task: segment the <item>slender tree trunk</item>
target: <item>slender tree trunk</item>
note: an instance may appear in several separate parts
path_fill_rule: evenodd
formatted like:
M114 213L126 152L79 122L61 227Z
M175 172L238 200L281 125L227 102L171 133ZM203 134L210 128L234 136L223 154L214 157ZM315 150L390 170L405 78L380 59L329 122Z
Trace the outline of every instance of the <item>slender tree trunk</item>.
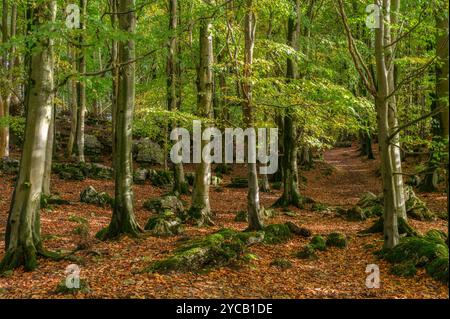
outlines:
M118 54L118 42L114 39L111 44L111 62L113 67L112 74L112 93L111 104L112 126L112 133L115 137L116 123L116 115L118 95L119 90L118 86L119 82ZM111 25L113 29L116 29L118 16L115 12L118 12L118 5L117 0L110 0L110 9L113 14L111 14ZM113 154L115 154L115 141L113 138L113 144L112 146L113 150ZM116 164L116 160L113 155L113 167L115 170Z
M375 29L375 54L377 71L378 87L376 101L378 128L383 188L384 202L384 248L392 248L398 244L399 240L398 226L397 222L398 212L396 209L397 204L394 171L391 147L388 138L390 132L389 125L389 105L386 99L388 95L389 89L388 70L386 66L385 49L384 51L385 41L385 32L389 32L384 28L389 22L389 16L385 17L383 13L380 13L380 20L381 18L380 28ZM388 12L390 8L390 0L383 0L383 10L380 12Z
M56 113L56 109L55 105L53 105L51 114L50 123L47 140L46 151L45 166L44 171L42 191L44 195L51 195L50 184L51 186L51 172L54 149L55 125Z
M252 74L253 54L255 42L256 30L256 17L253 5L253 0L246 0L245 29L244 70L242 85L244 122L246 123L248 128L254 129L255 120L252 91L253 89L251 79ZM248 230L259 230L263 228L263 225L260 206L259 190L257 170L257 163L249 163L250 154L247 154L248 182L247 207L249 227L248 225Z
M297 130L294 119L293 119L290 111L286 110L283 120L283 163L282 167L283 171L283 193L279 200L275 204L275 206L286 206L293 205L297 207L302 207L302 199L299 193L298 182L298 176L297 155L298 151L297 140ZM296 50L298 50L298 44L300 32L300 25L299 21L300 9L300 4L299 0L295 0L292 4L295 9L296 16L290 16L288 24L288 44ZM288 57L287 64L287 79L296 79L298 76L297 63L292 59Z
M74 145L76 140L77 132L78 108L78 104L77 83L75 79L69 79L69 93L71 117L70 124L71 124L70 129L69 137L67 146L66 155L70 158L73 154ZM72 68L75 73L78 70L76 58L76 49L72 47L69 47L69 54L71 58L72 62Z
M176 34L178 26L178 0L169 0L169 31L172 32L169 40L167 64L167 103L169 111L174 112L177 110L179 103L179 94L181 93L179 89L178 69L179 65L177 61L178 45L177 35ZM186 194L189 190L189 186L185 179L183 165L182 163L171 164L174 175L174 186L173 191L177 194ZM174 120L170 128L174 128L178 125Z
M25 134L25 139L17 182L15 188L9 213L5 239L6 252L0 266L0 272L6 270L15 268L23 265L27 271L35 268L37 264L36 256L43 251L40 233L40 199L42 190L46 156L47 137L50 126L54 95L53 44L51 39L40 36L42 24L48 21L55 21L56 13L56 1L33 1L28 4L39 18L33 20L38 44L36 46L38 50L31 52L30 61L29 85L26 98L27 108L27 122Z
M9 156L9 123L3 123L6 125L0 126L0 158ZM7 89L5 84L5 88L0 91L0 119L4 118L8 119L9 115L9 106L10 102L9 93L9 89ZM5 43L9 41L8 19L9 7L7 0L3 0L2 5L2 43ZM8 62L9 58L8 50L3 50L4 54L0 58L1 63L0 67L4 69L6 74L10 67ZM0 85L2 84L0 81Z
M405 204L401 158L400 139L400 135L396 134L391 140L391 145L389 146L392 153L392 164L395 175L394 174L396 201L395 209L398 215L406 221L407 219ZM385 45L390 44L395 36L396 32L393 32L391 25L396 27L400 5L400 0L392 0L391 10L386 12L385 16L386 22L384 36ZM394 61L395 57L391 46L388 46L385 51L388 68L388 95L395 90L395 72L399 71ZM391 132L398 128L397 105L396 95L393 95L388 102L388 108L389 126ZM388 5L389 0L386 4Z
M85 161L84 148L84 142L85 138L84 135L86 108L86 86L83 80L77 82L77 100L78 104L77 123L77 136L76 140L77 150L77 159L80 163ZM86 60L84 44L84 33L86 32L87 0L80 0L80 7L81 13L80 22L80 26L82 33L79 38L78 55L78 70L80 74L86 73Z
M202 19L200 27L200 60L198 68L198 91L197 95L198 101L198 112L201 117L211 118L212 114L213 92L213 50L212 25L210 19ZM192 196L192 205L189 212L189 218L195 220L199 226L204 225L213 225L209 196L209 188L211 172L211 165L203 160L203 155L196 169L195 179ZM201 150L209 142L201 140Z
M133 191L132 187L133 179L132 156L132 128L133 114L135 102L135 62L122 66L119 70L118 94L115 125L116 125L114 138L115 144L115 153L112 155L116 158L114 171L115 177L115 197L114 201L112 219L110 224L104 233L102 239L116 238L122 234L126 234L132 236L137 236L143 231L137 223L135 219L133 205ZM120 30L131 35L134 34L136 26L136 19L134 10L135 6L135 0L119 0L118 8L119 12L127 12L118 16ZM135 41L132 39L119 42L119 48L118 57L121 64L135 59Z

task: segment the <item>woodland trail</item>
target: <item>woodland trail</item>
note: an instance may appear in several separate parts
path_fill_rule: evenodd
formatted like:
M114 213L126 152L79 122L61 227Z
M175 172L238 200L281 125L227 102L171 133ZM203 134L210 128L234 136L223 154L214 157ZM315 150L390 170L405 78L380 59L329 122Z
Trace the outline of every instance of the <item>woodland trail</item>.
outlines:
M249 252L258 258L247 264L219 268L206 273L140 274L135 272L155 261L166 257L185 239L211 233L223 227L244 230L246 222L234 222L236 211L245 210L247 190L224 187L211 187L211 203L215 216L216 225L208 228L186 227L185 234L169 238L157 238L149 236L139 239L123 238L119 241L99 242L93 239L94 234L103 227L107 226L111 215L110 210L78 202L80 191L92 184L97 190L113 193L113 181L64 181L53 175L53 191L72 203L42 211L42 230L45 246L50 249L73 249L81 238L73 231L78 225L70 221L70 216L85 217L89 222L91 247L76 254L80 259L81 276L89 283L90 293L78 293L75 298L448 298L448 287L431 279L422 268L414 278L401 278L390 274L390 265L374 256L374 252L382 248L383 240L379 234L359 237L357 232L370 226L374 220L359 222L349 222L328 211L316 212L306 209L290 208L296 216L288 216L280 210L277 216L266 223L278 223L290 221L308 228L315 234L326 234L336 231L345 233L350 240L347 249L332 248L318 254L318 260L300 260L292 255L308 243L309 239L296 237L286 243L277 245L257 245L250 247ZM318 202L334 206L350 206L356 202L361 194L368 191L380 192L380 185L376 176L377 161L369 161L359 157L356 147L329 150L324 153L324 162L319 162L311 171L300 171L306 180L300 191ZM69 298L74 296L54 294L55 286L65 278L64 271L70 262L58 262L41 259L39 267L35 272L25 272L19 269L0 280L0 298ZM141 205L145 199L163 194L165 190L146 184L134 186L136 218L143 226L150 215ZM13 183L12 175L0 175L0 237L4 235L4 229ZM369 289L365 287L366 266L373 263L379 264L381 275L381 289ZM410 221L421 233L432 228L447 229L447 222L440 220L433 222ZM268 193L261 193L261 202L268 208L282 194L278 189ZM275 258L290 260L292 267L284 270L270 265ZM434 201L441 208L445 207L445 197L438 194L424 197L427 202ZM235 166L232 175L245 176L246 170L244 166ZM2 240L0 246L0 258L4 255ZM230 181L231 176L225 176L224 185ZM182 197L188 202L190 197ZM191 172L193 167L187 167Z

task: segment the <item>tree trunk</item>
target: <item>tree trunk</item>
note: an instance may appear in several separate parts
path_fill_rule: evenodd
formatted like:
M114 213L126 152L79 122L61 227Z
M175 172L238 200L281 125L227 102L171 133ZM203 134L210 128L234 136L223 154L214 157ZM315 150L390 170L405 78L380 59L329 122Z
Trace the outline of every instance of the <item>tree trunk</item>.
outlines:
M0 126L0 158L9 156L9 125L7 121ZM10 101L8 88L0 88L0 119L4 118L8 120L9 114L9 99ZM7 0L3 0L2 5L2 43L6 43L9 39L8 22L8 18L9 8ZM0 59L1 62L0 67L4 68L5 74L10 67L8 61L9 59L8 50L4 50L4 52Z
M84 142L85 138L84 135L86 107L86 86L83 80L77 82L77 100L78 104L77 123L77 136L76 140L77 148L77 158L78 162L85 162L84 147ZM87 0L80 0L80 8L81 12L80 23L80 27L82 31L82 35L79 36L78 57L78 70L80 74L86 74L86 60L84 44L84 37L83 35L86 31L87 9Z
M178 89L179 83L178 75L179 75L178 69L179 65L177 62L178 44L177 36L176 34L178 26L178 4L177 0L169 0L169 31L172 33L169 40L167 64L167 102L169 111L174 112L177 110L179 103L179 98L180 90ZM183 165L183 163L171 164L174 175L174 186L173 191L177 194L186 194L189 190L189 186L185 179ZM178 125L174 120L170 128L174 128Z
M77 84L76 80L70 78L69 83L69 94L70 104L71 118L70 122L71 124L68 143L67 146L66 155L70 158L73 154L73 150L77 134L77 126L78 128L77 121L78 117ZM69 54L71 58L72 62L72 68L75 73L78 70L76 58L76 49L72 47L69 47Z
M116 116L118 93L119 74L118 61L118 43L116 40L112 40L111 47L111 62L113 67L112 74L111 108L112 126L112 135L115 136L116 124ZM113 14L111 14L111 25L113 29L116 29L118 16L116 13L118 10L117 6L118 6L117 0L110 0L110 9ZM113 143L112 147L114 155L115 151L115 141L113 138ZM116 166L116 160L113 156L113 166L114 170Z
M31 61L28 87L26 100L27 106L27 119L24 144L19 172L9 213L5 239L6 252L0 266L0 272L18 267L23 265L27 271L35 268L37 264L36 256L42 251L42 244L40 234L40 199L42 190L46 156L47 137L50 126L54 95L53 44L49 38L40 35L42 25L49 21L55 22L56 12L56 1L34 1L29 4L29 9L34 11L37 16L42 18L33 20L38 44L36 45L39 49L32 52L30 56Z
M198 68L198 110L199 116L211 118L212 114L213 90L213 70L212 72L213 60L212 23L210 19L205 19L201 21L200 30L200 62ZM211 165L203 160L203 155L196 169L195 179L192 196L192 205L189 212L189 218L195 220L198 225L211 225L213 224L209 198L209 189L211 170ZM201 150L209 142L201 140Z
M400 139L400 135L396 134L391 140L389 146L392 153L392 163L394 174L394 183L396 198L395 210L397 211L398 216L402 218L406 221L407 219L405 204L401 158ZM400 4L400 0L392 0L391 10L386 12L385 16L386 22L384 36L385 45L390 44L396 33L391 30L391 25L397 25L397 19L399 12ZM395 57L391 46L389 46L385 49L386 59L386 63L388 66L388 95L395 91L395 72L399 71L394 61ZM396 95L393 95L388 102L388 106L389 128L390 132L394 131L398 128L397 105ZM388 7L390 0L385 2Z
M248 128L254 128L254 111L252 91L253 89L251 79L252 74L253 54L255 42L256 30L256 17L253 5L253 0L246 0L245 29L244 69L242 85L244 122L246 123ZM260 206L259 191L257 169L257 164L249 162L250 154L247 154L248 182L247 207L248 215L248 230L259 230L263 228L263 226Z
M299 193L298 182L298 176L297 155L298 149L297 142L297 129L295 123L289 110L286 110L283 120L283 163L282 167L283 171L283 193L279 200L274 205L283 207L291 205L298 207L302 207L302 199ZM300 32L300 25L299 21L300 9L300 5L299 0L293 1L293 6L295 9L296 16L290 16L288 23L288 44L297 51ZM286 76L288 80L295 79L298 77L298 73L296 61L294 59L288 58L287 63L287 74Z
M114 155L116 167L114 171L115 179L115 197L114 201L112 219L102 239L116 238L122 234L126 234L132 236L137 236L143 231L137 223L135 219L133 205L133 191L132 187L133 179L132 156L132 128L133 114L135 102L135 63L130 63L122 66L119 70L118 94L114 137L115 145ZM136 29L135 5L134 0L119 0L118 11L128 13L120 14L118 18L120 30L132 36ZM133 39L122 41L119 42L119 50L118 55L120 64L130 61L135 60L135 43Z
M387 97L389 92L388 71L386 65L385 52L384 48L385 44L385 32L390 30L385 30L385 26L388 22L389 16L384 20L384 15L380 12L380 20L381 18L380 28L375 29L375 53L378 83L378 87L376 101L377 117L382 177L384 201L384 248L392 248L398 244L399 240L396 205L397 205L395 189L395 180L393 168L392 153L390 144L388 140L389 132L389 114ZM379 12L389 11L390 7L390 0L383 0L383 9Z
M44 171L42 191L44 195L51 195L50 184L51 186L51 174L52 162L54 150L55 132L56 107L57 106L53 105L51 114L50 123L47 140L46 151L45 166Z

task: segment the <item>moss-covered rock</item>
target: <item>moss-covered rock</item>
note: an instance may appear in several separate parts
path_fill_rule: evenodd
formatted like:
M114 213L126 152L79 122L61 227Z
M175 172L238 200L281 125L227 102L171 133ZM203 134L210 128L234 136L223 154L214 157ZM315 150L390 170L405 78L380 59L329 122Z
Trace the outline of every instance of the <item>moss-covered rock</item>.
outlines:
M149 172L147 169L143 168L137 168L133 173L133 182L136 184L144 184L149 174Z
M281 269L285 270L286 269L292 268L293 266L291 262L289 260L281 258L276 258L278 259L274 259L270 264L270 266L274 266Z
M307 245L293 255L295 255L295 257L302 259L307 259L312 260L317 259L317 256L315 252L317 250L311 245Z
M54 163L52 166L52 171L57 174L58 174L61 179L70 180L83 180L87 178L98 179L112 179L113 175L113 168L101 164L95 163L87 163L81 162L79 163Z
M149 170L149 179L152 185L156 187L163 187L172 185L174 181L173 173L172 171L160 170Z
M449 258L447 257L438 257L427 265L426 268L427 273L434 279L441 282L446 283L448 286L449 282Z
M401 263L393 265L391 268L391 273L397 276L406 277L412 277L416 274L417 270L414 263L410 261L406 261Z
M313 203L312 207L311 205L311 210L315 212L322 212L327 211L329 210L329 206L325 204L321 203Z
M334 247L343 248L347 247L348 243L347 236L346 238L345 234L335 232L328 234L326 240L326 246L329 247Z
M167 211L163 213L156 216L152 216L148 221L144 229L147 230L154 236L161 237L167 237L177 235L181 232L181 221L173 212Z
M212 269L213 268L227 265L235 261L239 260L247 246L257 242L261 242L264 238L264 234L260 232L240 232L225 228L215 233L196 239L191 240L182 246L175 250L174 254L166 259L155 262L145 269L146 272L167 272L176 271L185 272L190 271L195 272Z
M310 242L310 246L316 250L322 251L326 250L327 247L325 238L319 235L317 235L313 237Z
M427 232L425 236L428 240L433 241L439 244L448 246L448 234L442 231L434 229L432 229Z
M264 228L265 235L264 242L270 244L277 244L285 242L289 240L293 237L291 232L289 226L285 224L271 224L273 225L269 225Z
M425 267L428 274L433 278L448 284L449 251L447 246L444 241L445 234L432 230L422 237L416 237L402 238L398 245L391 249L383 249L378 254L380 257L394 264L394 269L398 269L398 274L402 275L401 270L409 264L415 267Z
M179 198L175 196L169 195L170 196L165 196L149 199L144 202L143 207L148 210L161 214L167 211L170 211L178 215L184 214L184 207L183 203Z
M392 263L399 263L407 261L411 261L418 267L424 266L438 257L443 257L448 258L448 247L444 245L435 242L435 241L425 237L412 237L408 238L403 238L399 244L392 249L380 251L381 256L386 260Z
M80 278L78 287L69 288L66 282L66 279L60 281L55 289L55 293L60 294L75 294L79 292L82 293L90 293L90 289L88 284L86 280L85 279L81 279Z
M80 197L80 202L91 204L94 204L102 207L111 206L113 205L113 199L107 192L98 193L93 186L89 186L81 192Z
M424 202L416 196L411 186L405 186L405 199L406 197L405 205L408 217L418 220L424 221L425 220L432 220L436 219L436 215L429 210Z
M347 210L343 216L346 220L351 221L363 221L367 219L366 215L362 208L356 205L351 208Z

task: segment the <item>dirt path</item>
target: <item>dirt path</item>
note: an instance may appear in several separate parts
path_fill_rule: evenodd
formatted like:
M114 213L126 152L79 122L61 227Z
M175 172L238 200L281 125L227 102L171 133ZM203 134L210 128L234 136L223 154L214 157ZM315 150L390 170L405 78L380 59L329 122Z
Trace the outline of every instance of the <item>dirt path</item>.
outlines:
M309 239L295 238L285 244L275 245L258 245L250 248L250 252L258 257L253 262L236 267L224 267L205 274L178 273L165 275L133 273L154 261L165 257L178 246L182 237L193 237L213 232L223 227L244 230L247 224L234 222L235 212L246 209L246 189L219 188L213 187L211 191L211 205L216 215L214 227L206 228L187 227L184 235L168 238L145 237L138 240L124 238L119 241L97 242L92 238L92 246L89 250L76 253L80 259L81 277L86 279L90 287L90 293L76 295L80 298L299 298L448 298L448 287L431 279L422 269L416 277L409 279L396 277L390 274L389 265L375 257L373 253L382 247L382 238L378 234L359 238L356 232L369 226L374 221L356 222L347 222L331 213L321 213L291 208L295 215L291 217L281 213L266 223L291 221L311 229L314 234L327 234L333 231L344 232L350 239L348 249L333 248L318 254L319 259L312 261L296 259L293 254L308 243ZM324 157L326 163L318 164L313 170L301 173L308 179L306 185L302 186L302 193L322 203L350 206L356 202L361 193L368 191L380 192L380 185L375 173L377 162L359 158L356 148L340 148L325 152ZM81 216L89 221L91 238L100 229L108 224L111 216L110 210L78 202L79 194L87 185L92 185L99 191L113 192L113 181L63 181L54 176L53 190L73 203L42 211L42 230L45 248L54 249L73 249L81 239L73 231L78 225L68 220L71 215ZM64 271L69 262L58 262L42 259L36 271L27 273L19 269L5 278L0 278L0 298L68 298L54 293L56 285L65 278ZM146 184L134 186L136 217L143 226L151 215L141 207L145 199L161 195L165 191ZM13 183L13 176L0 176L0 235L3 235ZM369 289L365 288L366 266L372 263L378 264L381 272L381 289ZM431 228L447 229L447 221L421 222L412 221L413 226L423 232ZM280 190L261 194L261 202L268 208L281 194ZM292 268L282 270L269 264L276 258L288 259L292 264ZM234 167L233 175L245 176L245 166ZM439 206L445 205L445 197L425 197L425 200L439 201ZM0 244L0 259L3 255L3 240ZM229 182L230 176L224 179L225 184Z
M332 205L340 205L345 206L354 205L359 199L361 194L368 191L376 193L381 192L381 184L376 174L376 170L379 166L378 160L368 160L359 156L359 152L356 147L350 148L338 148L327 151L324 155L324 160L329 165L319 165L319 169L301 173L308 179L308 183L304 189L305 193L311 196L318 201ZM327 169L333 169L332 175L326 175Z

